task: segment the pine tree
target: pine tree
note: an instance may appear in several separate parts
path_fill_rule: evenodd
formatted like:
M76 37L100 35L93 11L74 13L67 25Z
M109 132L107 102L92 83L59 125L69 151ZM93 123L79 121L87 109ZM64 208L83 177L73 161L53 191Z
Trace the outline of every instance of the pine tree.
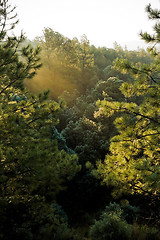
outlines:
M121 85L121 90L127 100L123 102L111 102L104 100L99 103L99 111L102 112L108 116L110 116L115 112L121 113L121 116L115 120L115 124L120 134L111 139L110 154L107 155L104 163L99 163L98 171L106 184L114 186L114 192L115 196L119 196L122 193L132 193L130 194L138 193L147 196L150 200L152 202L159 199L160 195L160 167L159 163L160 155L160 119L159 121L160 113L160 83L159 79L160 61L159 54L155 48L155 44L159 44L159 36L160 32L159 23L156 23L154 27L155 33L153 37L147 33L141 33L142 38L148 42L154 44L150 50L151 53L154 58L154 62L150 64L136 64L131 63L126 59L118 59L114 62L116 67L124 72L129 72L133 75L135 80L134 83L125 83ZM147 11L151 19L159 20L160 12L157 10L153 10L149 4ZM127 102L130 97L134 97L136 96L141 97L141 100L139 104L132 102Z
M57 115L61 107L58 103L48 100L48 91L38 96L31 95L24 87L24 80L32 77L36 74L36 70L40 68L39 55L40 47L34 49L29 45L25 47L21 48L21 44L24 39L23 33L18 39L16 36L10 35L9 30L13 29L17 21L9 25L8 21L13 22L16 17L14 14L15 8L10 6L7 0L0 1L0 98L0 211L1 215L0 234L0 239L36 239L48 239L55 236L57 229L61 224L58 216L54 214L54 209L51 204L56 201L56 197L59 192L64 189L66 183L75 175L79 168L76 155L68 155L64 150L59 152L56 140L52 140L52 130L58 121Z

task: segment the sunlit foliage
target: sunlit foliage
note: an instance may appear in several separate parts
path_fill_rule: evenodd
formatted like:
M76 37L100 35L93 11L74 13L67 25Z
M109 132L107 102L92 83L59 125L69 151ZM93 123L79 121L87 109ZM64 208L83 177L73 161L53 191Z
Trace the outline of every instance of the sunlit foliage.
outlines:
M143 100L141 104L122 102L111 102L104 100L99 103L99 111L101 111L108 116L110 116L115 112L122 113L121 117L116 119L115 124L118 130L119 134L112 139L110 150L111 153L107 155L104 163L99 163L99 170L98 170L106 184L113 185L115 190L114 195L117 196L123 193L132 193L130 194L139 193L145 195L152 201L158 200L160 193L160 173L159 169L160 149L160 124L159 120L160 112L160 97L159 64L159 55L155 54L155 50L154 46L151 50L156 62L149 64L134 64L125 59L117 59L115 62L115 66L123 71L130 72L135 78L135 83L126 83L122 84L121 90L125 97L129 98L133 96L141 96ZM149 35L140 33L145 40L149 41ZM159 31L156 27L156 32L155 36L158 36ZM151 16L151 10L149 7L148 10L149 16ZM152 38L150 42L154 42ZM155 42L158 41L156 37Z
M93 54L91 54L89 42L85 35L82 36L80 42L75 38L71 40L56 32L49 28L44 28L44 36L36 39L36 43L40 45L42 49L41 56L43 66L37 74L37 75L31 83L27 82L27 86L31 88L31 90L36 92L40 90L50 89L52 98L55 99L59 96L66 90L70 93L76 89L79 93L83 93L96 82L92 79L95 75Z
M6 29L7 21L15 18L11 14L15 8L11 8L7 1L2 1L0 7L1 26L0 33L0 94L0 191L0 211L1 215L0 234L0 239L36 239L48 239L52 236L55 240L61 225L67 230L67 222L60 219L60 216L55 214L55 209L52 205L56 200L56 195L65 188L65 183L71 179L80 169L76 155L68 155L64 150L60 152L57 146L57 141L52 139L52 129L57 122L57 115L60 109L60 105L56 102L47 100L47 92L34 96L26 91L23 84L24 80L33 77L40 66L38 52L39 54L39 47L33 49L30 45L20 49L20 45L24 39L23 35L18 38L14 36L9 36Z

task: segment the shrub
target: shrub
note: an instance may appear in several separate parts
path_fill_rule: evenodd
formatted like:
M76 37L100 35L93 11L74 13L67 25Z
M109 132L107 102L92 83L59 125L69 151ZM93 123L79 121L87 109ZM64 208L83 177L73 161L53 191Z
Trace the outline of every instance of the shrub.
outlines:
M94 225L91 227L90 232L90 236L92 240L117 240L121 239L122 240L127 240L131 239L132 231L132 225L128 224L122 217L121 218L122 212L119 206L120 205L115 204L110 204L103 213L98 221L95 221Z

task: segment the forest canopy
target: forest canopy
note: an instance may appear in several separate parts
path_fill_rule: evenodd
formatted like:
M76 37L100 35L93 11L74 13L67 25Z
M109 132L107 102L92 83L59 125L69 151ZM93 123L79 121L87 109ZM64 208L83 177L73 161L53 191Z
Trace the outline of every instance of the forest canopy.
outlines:
M22 34L18 36L13 35L12 31L18 23L17 19L16 8L10 4L10 0L2 0L0 4L0 144L0 239L5 240L43 240L95 240L112 239L137 240L160 239L160 210L159 206L160 192L160 172L159 167L160 151L160 60L158 48L160 31L160 11L152 8L150 3L146 8L149 19L156 21L153 35L142 31L139 36L149 44L148 52L142 49L130 51L116 44L113 49L91 45L85 34L80 40L76 38L70 39L50 28L44 28L43 35L31 41Z

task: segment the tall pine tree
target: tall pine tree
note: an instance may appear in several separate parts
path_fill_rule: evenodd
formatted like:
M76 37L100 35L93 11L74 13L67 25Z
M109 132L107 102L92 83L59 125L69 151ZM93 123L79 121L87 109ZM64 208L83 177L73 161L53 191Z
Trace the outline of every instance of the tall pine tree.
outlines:
M98 171L106 184L114 186L114 194L116 196L122 193L130 193L132 194L137 193L148 197L152 203L160 198L160 165L159 161L160 157L160 79L160 59L158 51L155 49L155 45L159 43L160 29L159 21L160 13L158 10L153 10L150 5L146 8L150 19L158 20L154 27L155 34L152 37L150 34L141 32L141 37L149 43L151 43L150 51L154 59L154 63L148 64L135 64L131 63L126 59L118 59L114 62L116 67L124 72L130 72L134 78L134 83L125 83L121 85L121 90L126 99L124 102L111 102L104 100L99 102L99 112L110 116L115 112L121 113L121 116L114 121L119 133L120 134L112 138L110 148L110 154L107 155L104 163L99 163ZM141 97L141 103L137 104L132 102L127 101L132 97L137 97Z
M0 225L0 239L49 239L51 238L56 239L56 234L62 223L67 229L67 225L62 222L56 213L52 203L56 203L56 197L59 192L64 189L65 183L73 177L79 169L76 155L69 155L64 151L59 151L56 140L52 140L52 130L57 122L57 114L61 108L59 103L47 100L48 92L34 96L29 93L24 87L23 83L25 79L31 78L35 75L36 71L41 65L39 62L39 46L35 49L29 46L21 48L21 44L24 39L23 33L19 38L10 34L10 30L12 30L17 22L16 20L15 8L10 5L8 0L0 1L0 212L1 216Z

